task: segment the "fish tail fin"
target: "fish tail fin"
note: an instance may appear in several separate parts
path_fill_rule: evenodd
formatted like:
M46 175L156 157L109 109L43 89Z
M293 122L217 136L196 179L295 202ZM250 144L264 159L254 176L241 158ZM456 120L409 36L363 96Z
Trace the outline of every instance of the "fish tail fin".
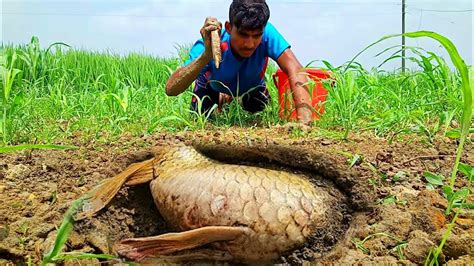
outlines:
M148 160L130 165L130 166L116 176L104 180L98 185L86 194L85 201L80 211L74 217L75 220L81 220L87 217L90 217L106 206L115 196L121 187L127 182L127 185L136 185L148 182L153 179L153 170L155 158L153 158Z
M127 179L125 184L128 186L133 186L141 184L147 183L153 180L155 176L154 168L156 160L152 159L151 160L145 161L143 165Z

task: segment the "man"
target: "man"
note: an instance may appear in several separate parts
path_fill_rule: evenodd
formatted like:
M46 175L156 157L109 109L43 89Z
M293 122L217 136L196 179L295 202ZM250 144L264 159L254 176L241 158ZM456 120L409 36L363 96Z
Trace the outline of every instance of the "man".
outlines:
M229 15L229 21L225 22L225 30L222 30L222 25L216 18L208 17L200 31L202 38L195 43L190 52L190 58L176 72L172 74L166 85L166 95L175 96L183 92L195 81L194 93L202 100L201 112L206 113L216 104L220 106L223 102L227 102L234 97L241 97L243 108L252 113L262 111L268 102L269 94L264 82L264 77L269 57L278 63L279 67L289 76L290 85L297 110L297 116L299 121L304 124L310 123L312 118L311 103L310 95L305 85L307 77L302 70L302 66L293 53L289 45L272 24L268 23L270 12L265 0L234 0L230 6ZM222 61L219 68L215 68L211 48L211 32L215 30L221 31L221 41ZM198 111L197 100L194 96L191 105L192 110Z

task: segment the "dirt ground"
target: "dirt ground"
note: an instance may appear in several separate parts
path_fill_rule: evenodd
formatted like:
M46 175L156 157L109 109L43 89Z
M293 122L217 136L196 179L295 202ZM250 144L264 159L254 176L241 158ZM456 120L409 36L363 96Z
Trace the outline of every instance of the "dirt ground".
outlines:
M440 137L433 143L427 142L423 137L411 136L391 142L368 133L350 136L346 141L317 137L309 132L303 133L298 128L278 127L270 129L231 129L213 132L195 132L146 136L139 138L124 136L116 142L106 145L95 143L76 143L81 149L67 151L37 150L12 154L0 154L0 265L9 264L25 265L29 258L36 264L40 261L40 256L51 247L62 219L71 202L85 193L100 181L118 173L131 163L145 159L154 147L166 147L168 143L181 142L195 146L207 156L227 162L283 168L322 176L348 197L349 210L345 219L344 230L337 239L325 239L326 246L322 246L320 241L309 241L306 246L289 254L283 254L281 262L295 263L312 262L318 264L423 264L430 249L439 243L452 216L443 215L447 202L439 190L428 190L423 171L429 171L450 176L457 145L455 141ZM110 204L94 218L76 223L66 245L65 251L78 251L94 253L110 253L114 241L128 237L152 236L169 231L153 202L147 184L134 187L124 187ZM442 262L452 265L474 265L474 211L463 210L450 238L447 242L441 258ZM473 145L469 142L465 147L463 162L474 165ZM467 185L467 180L459 176L457 186ZM350 162L355 154L358 158L351 167ZM99 263L98 259L80 263ZM70 263L80 265L79 260ZM474 201L471 195L470 204Z

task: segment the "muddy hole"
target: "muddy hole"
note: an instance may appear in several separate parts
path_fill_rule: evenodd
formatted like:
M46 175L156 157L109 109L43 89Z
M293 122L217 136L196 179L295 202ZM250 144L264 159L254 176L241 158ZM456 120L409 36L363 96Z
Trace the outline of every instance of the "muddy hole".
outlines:
M295 157L295 152L292 148L282 149L282 147L259 150L240 147L211 146L195 145L197 151L208 158L232 165L254 166L265 169L269 169L296 174L306 179L326 197L324 202L325 206L314 206L310 207L326 209L317 222L311 225L311 232L304 244L295 249L281 252L278 262L299 263L306 261L311 261L322 257L334 248L348 228L354 211L351 199L346 193L352 191L350 185L341 173L334 170L334 163L328 158L321 158L314 154L309 157ZM93 250L94 253L112 253L114 243L122 239L155 236L169 232L176 232L176 228L166 223L159 210L155 204L149 183L130 187L124 186L108 206L91 219L87 219L76 224L74 231L81 236L71 247L76 248ZM308 166L308 160L314 160L314 164ZM297 158L293 161L281 158L291 158L292 157ZM136 156L140 160L146 159L142 156ZM301 202L296 204L304 204L304 194ZM343 186L341 190L337 183ZM290 191L285 191L290 195ZM294 215L292 219L296 219Z
M84 236L77 240L74 246L79 248L90 247L97 253L111 254L113 245L117 241L125 238L136 237L142 237L158 235L169 231L165 222L154 204L152 195L148 183L131 187L123 187L115 198L111 201L107 207L91 219L86 219L75 224L74 229L78 234Z

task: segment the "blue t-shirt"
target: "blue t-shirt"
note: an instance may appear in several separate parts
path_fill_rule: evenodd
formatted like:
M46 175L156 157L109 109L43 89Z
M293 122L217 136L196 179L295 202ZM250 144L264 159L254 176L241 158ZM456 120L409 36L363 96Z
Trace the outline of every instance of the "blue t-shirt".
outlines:
M213 90L235 96L241 95L254 88L265 86L264 81L264 76L268 62L269 57L276 61L285 50L291 46L288 43L272 24L267 23L262 36L262 41L250 58L246 58L242 60L237 60L231 51L230 36L224 28L221 33L221 39L222 61L218 70L215 66L213 59L202 69L195 83L195 91L209 84ZM201 38L193 46L189 54L190 58L184 63L184 67L199 57L205 50L204 42Z

